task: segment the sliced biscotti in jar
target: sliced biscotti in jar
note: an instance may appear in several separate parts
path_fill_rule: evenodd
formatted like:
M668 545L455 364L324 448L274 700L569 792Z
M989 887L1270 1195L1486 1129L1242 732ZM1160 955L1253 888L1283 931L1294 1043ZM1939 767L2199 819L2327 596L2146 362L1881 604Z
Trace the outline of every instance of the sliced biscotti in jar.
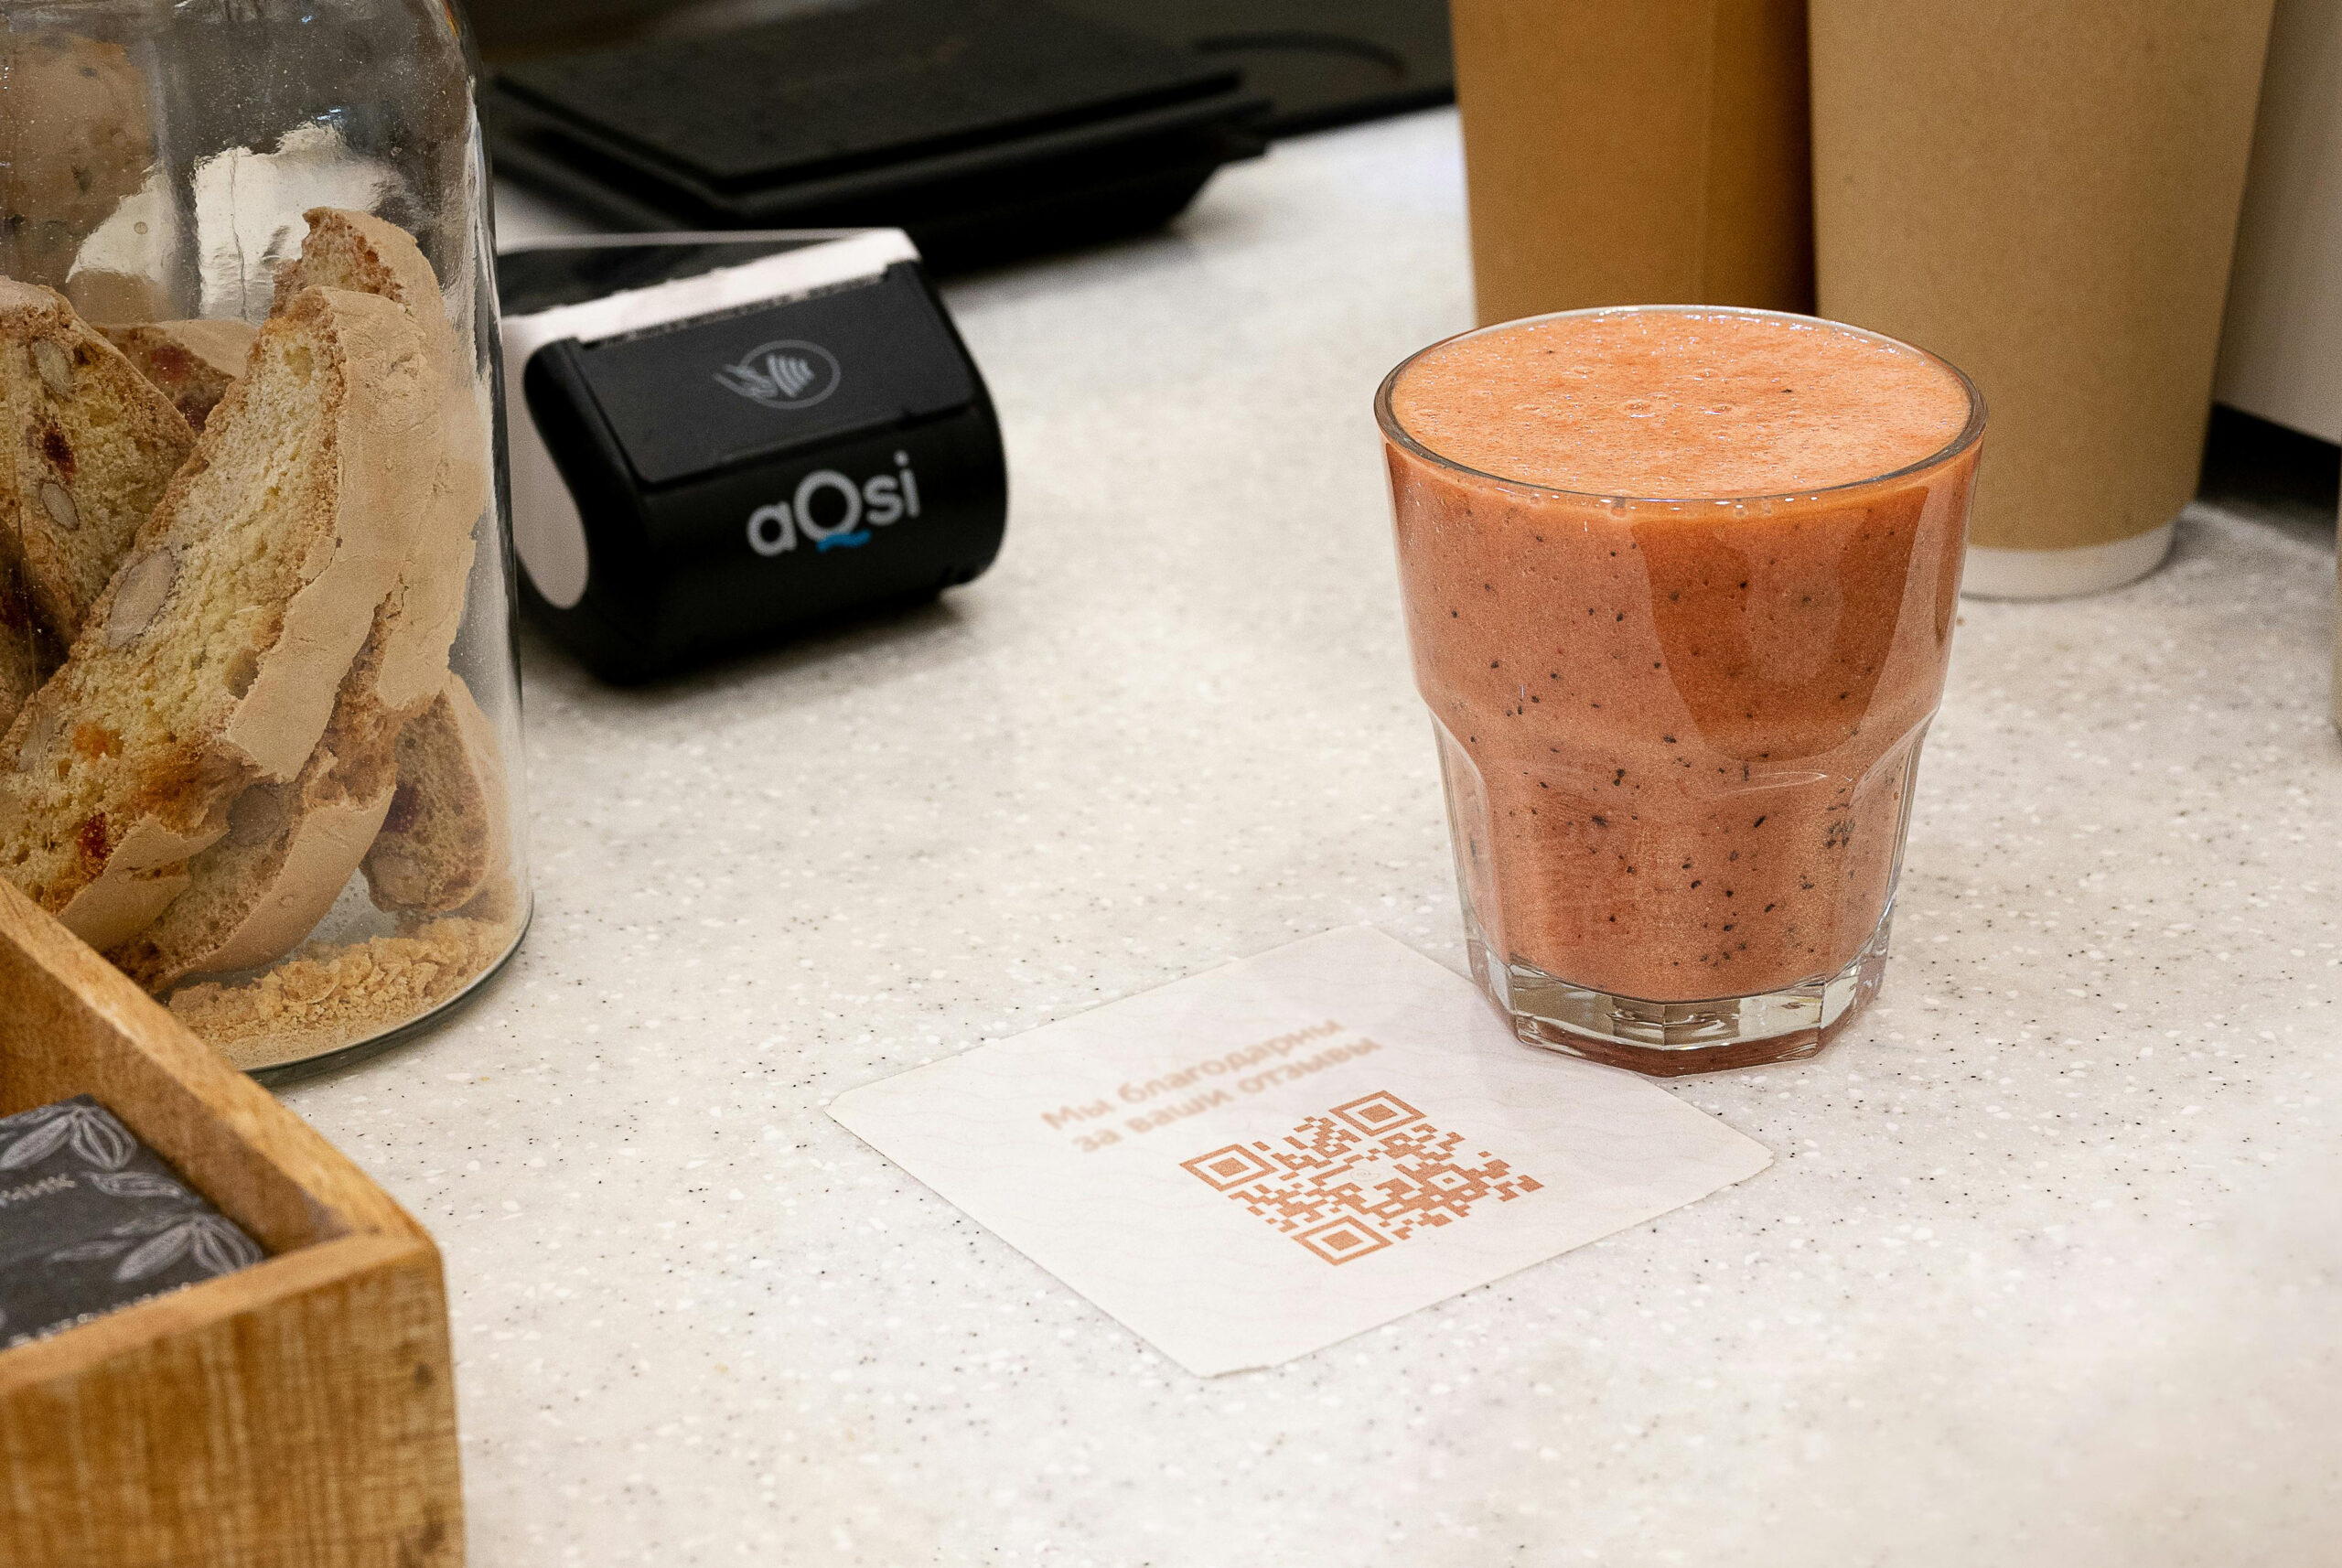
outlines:
M276 275L275 308L282 310L302 287L320 285L380 295L410 310L422 332L427 360L439 387L443 442L431 507L401 586L402 616L383 663L381 695L389 707L412 712L435 699L445 678L449 651L461 622L476 547L475 531L489 497L489 424L473 367L465 361L438 278L410 233L377 216L351 210L319 207L304 214L308 226L299 257Z
M220 317L98 327L99 330L145 379L168 398L193 431L200 433L209 415L242 372L257 329L246 322Z
M33 622L29 608L16 587L13 570L0 563L0 730L1 734L44 680L49 661L45 656L44 639Z
M397 788L380 833L363 860L372 902L386 911L408 917L443 915L462 909L493 920L509 917L510 897L497 896L510 877L510 835L508 783L494 727L460 678L449 673L441 694L401 732L396 746Z
M138 936L106 955L131 978L160 993L190 973L219 973L256 967L284 956L308 938L356 871L391 807L397 779L394 748L401 725L374 697L380 661L396 615L388 600L376 611L372 628L341 683L334 712L317 749L299 775L288 782L256 782L245 788L228 808L226 834L189 860L187 888Z
M191 859L187 890L142 934L108 955L136 980L161 993L189 974L215 974L261 966L285 954L309 936L365 855L392 803L397 770L393 747L404 719L442 707L447 654L470 565L473 524L485 503L484 487L455 495L444 447L432 494L397 586L377 611L370 636L342 682L332 720L307 767L293 781L250 785L230 808L228 833ZM442 433L461 429L454 401L470 380L457 376L456 340L435 274L405 231L366 214L320 209L309 215L310 231L301 256L277 274L277 308L288 309L307 288L323 285L375 295L409 312L420 332L434 403L446 411ZM443 580L456 585L444 618L428 607ZM157 328L124 329L151 342ZM414 690L425 673L429 689Z
M0 558L12 567L44 630L61 643L70 641L194 444L194 435L176 408L104 338L81 321L62 295L45 288L0 278L0 429L11 434L12 514L0 529Z
M5 202L10 250L23 276L66 283L74 270L85 241L120 211L121 204L148 183L156 167L155 109L145 62L123 46L64 30L54 24L81 15L103 15L88 6L10 6L6 31L0 34L0 143L7 151Z
M263 328L249 361L92 612L62 668L26 705L0 743L0 871L95 947L114 948L145 928L188 884L187 862L228 832L229 804L247 784L292 780L308 763L334 710L339 687L412 547L437 457L437 429L419 333L405 311L374 296L316 288Z

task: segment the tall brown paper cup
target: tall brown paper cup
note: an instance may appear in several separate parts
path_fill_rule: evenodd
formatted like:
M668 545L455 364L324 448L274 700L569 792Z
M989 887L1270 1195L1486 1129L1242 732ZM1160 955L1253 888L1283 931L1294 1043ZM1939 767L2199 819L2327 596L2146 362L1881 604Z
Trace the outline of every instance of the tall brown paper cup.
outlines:
M1649 303L1729 304L1804 312L1812 308L1810 178L1806 90L1806 0L1451 0L1457 91L1463 122L1477 314L1483 324L1561 309Z
M2108 589L2154 570L2169 550L2174 518L2195 494L2272 0L1810 0L1819 312L1921 344L1967 370L1993 410L1993 448L1978 478L1964 588L1985 596L2047 597Z

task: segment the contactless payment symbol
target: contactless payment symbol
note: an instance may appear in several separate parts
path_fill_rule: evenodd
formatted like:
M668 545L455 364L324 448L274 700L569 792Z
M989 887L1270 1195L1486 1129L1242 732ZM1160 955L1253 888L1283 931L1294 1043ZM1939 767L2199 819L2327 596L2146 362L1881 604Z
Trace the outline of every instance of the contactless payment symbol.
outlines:
M809 407L823 401L835 392L843 377L839 362L829 350L808 340L770 341L752 349L736 362L714 371L713 379L737 395L768 408L785 410Z

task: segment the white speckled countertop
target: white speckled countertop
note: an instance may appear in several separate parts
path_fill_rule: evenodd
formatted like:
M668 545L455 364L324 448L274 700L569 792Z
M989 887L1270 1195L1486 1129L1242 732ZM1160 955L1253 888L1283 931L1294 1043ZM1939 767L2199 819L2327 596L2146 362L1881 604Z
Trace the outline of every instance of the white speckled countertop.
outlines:
M641 693L600 688L540 640L524 644L539 914L514 968L467 1014L418 1046L287 1096L433 1228L453 1287L473 1563L1222 1568L1230 1564L2309 1564L2342 1562L2342 751L2325 718L2332 554L2305 532L2195 510L2170 567L2131 590L2065 605L1967 605L1948 699L1927 756L1885 993L1868 1020L1817 1061L1673 1086L1782 1155L1771 1171L1700 1204L1279 1369L1207 1382L1187 1377L827 1120L821 1103L845 1088L1330 926L1366 920L1460 968L1462 950L1428 728L1408 683L1369 396L1409 350L1469 323L1455 121L1434 114L1298 141L1219 177L1169 234L956 284L949 296L1003 412L1015 499L1000 564L935 608Z

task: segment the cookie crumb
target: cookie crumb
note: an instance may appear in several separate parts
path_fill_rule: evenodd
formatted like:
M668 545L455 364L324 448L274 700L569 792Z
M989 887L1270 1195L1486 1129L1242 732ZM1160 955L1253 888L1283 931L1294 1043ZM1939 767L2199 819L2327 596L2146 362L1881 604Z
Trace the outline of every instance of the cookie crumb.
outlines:
M515 933L510 921L451 917L424 923L405 933L340 946L313 944L252 982L231 985L209 983L184 987L167 1004L175 1017L242 1069L318 1056L412 1020L456 994L506 953Z

